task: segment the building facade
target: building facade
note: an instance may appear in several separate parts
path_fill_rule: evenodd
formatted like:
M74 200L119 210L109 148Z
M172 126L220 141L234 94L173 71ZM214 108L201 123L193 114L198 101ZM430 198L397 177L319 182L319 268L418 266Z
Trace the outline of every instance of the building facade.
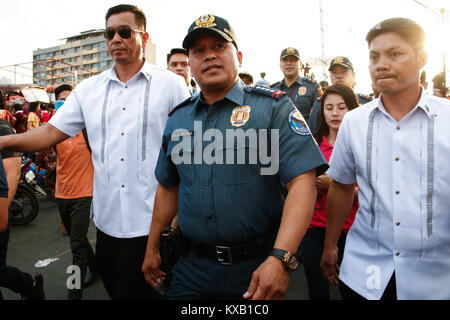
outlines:
M105 70L109 69L113 65L113 61L107 51L106 41L103 35L103 30L88 30L77 35L64 39L60 41L66 40L65 44L43 49L38 49L33 51L33 83L47 87L64 83L70 84L76 86L81 80L100 73ZM151 63L155 64L156 52L156 47L150 40L144 53Z

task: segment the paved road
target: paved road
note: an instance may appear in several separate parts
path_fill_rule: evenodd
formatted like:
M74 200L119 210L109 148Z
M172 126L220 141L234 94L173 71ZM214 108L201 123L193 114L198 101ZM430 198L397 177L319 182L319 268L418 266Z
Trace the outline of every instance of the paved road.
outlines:
M9 265L13 265L24 271L32 274L38 272L43 274L44 278L44 285L47 299L52 300L65 300L67 296L66 281L70 275L66 273L67 268L71 265L71 256L68 236L63 236L60 232L60 228L58 211L55 203L45 199L40 199L40 212L36 219L28 225L24 226L12 226L7 260ZM291 277L291 282L285 299L292 300L304 300L308 299L304 271L301 266ZM83 300L104 300L109 298L101 282L97 281L94 285L84 290ZM20 295L2 287L1 291L6 300L20 300ZM51 263L46 267L40 269L33 266L40 260L44 260L48 258L60 258L56 261ZM88 237L95 249L95 228L91 222ZM339 293L332 289L331 294L332 298L339 299Z

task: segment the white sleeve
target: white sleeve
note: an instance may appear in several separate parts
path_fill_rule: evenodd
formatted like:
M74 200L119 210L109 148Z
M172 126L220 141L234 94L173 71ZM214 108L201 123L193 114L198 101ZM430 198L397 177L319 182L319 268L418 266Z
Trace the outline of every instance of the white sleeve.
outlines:
M191 95L186 84L181 76L177 76L175 81L174 82L175 85L172 88L171 95L170 112L174 108L179 104L189 98Z
M356 183L356 169L355 158L352 149L351 139L352 135L352 129L353 122L350 114L346 114L340 126L334 148L330 160L330 167L326 173L329 177L338 182L344 184L351 184Z

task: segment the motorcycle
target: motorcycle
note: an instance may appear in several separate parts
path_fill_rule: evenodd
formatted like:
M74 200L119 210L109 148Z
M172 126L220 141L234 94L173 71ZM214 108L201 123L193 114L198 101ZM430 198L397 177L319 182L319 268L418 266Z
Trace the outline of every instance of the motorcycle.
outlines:
M37 197L37 193L47 196L47 194L38 184L36 175L32 169L33 165L32 160L24 157L22 161L21 170L21 175L15 195L9 207L9 221L11 225L26 225L35 219L39 212L39 202Z

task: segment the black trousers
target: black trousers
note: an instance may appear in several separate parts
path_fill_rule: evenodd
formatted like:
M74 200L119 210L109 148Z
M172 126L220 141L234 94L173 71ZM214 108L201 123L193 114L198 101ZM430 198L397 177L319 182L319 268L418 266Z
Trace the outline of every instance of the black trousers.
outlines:
M96 263L97 271L109 295L112 300L149 300L162 299L163 297L146 282L141 270L145 254L148 236L127 239L115 238L104 233L97 228L96 259Z
M383 301L397 300L396 288L395 275L395 271L392 275L390 280L380 300ZM368 300L357 293L341 281L339 281L339 285L341 294L344 300Z
M0 287L4 287L9 289L17 293L24 295L29 294L33 287L34 283L34 279L30 274L23 272L17 268L12 266L8 266L6 262L8 246L9 238L9 227L7 227L6 231L0 234Z
M82 197L84 198L70 199L56 199L61 219L68 233L70 240L70 246L73 257L73 265L79 266L81 273L81 289L69 289L68 296L69 299L77 300L82 298L82 290L88 266L91 271L95 272L95 257L94 252L89 242L87 235L90 222L90 208L92 200L92 197Z
M308 286L309 298L311 300L328 300L330 299L328 282L323 275L320 265L323 252L326 228L316 227L314 228L309 228L306 233L299 247L299 253L302 259L304 267ZM342 261L346 237L346 235L343 231L338 241L339 256L338 257L338 265Z

